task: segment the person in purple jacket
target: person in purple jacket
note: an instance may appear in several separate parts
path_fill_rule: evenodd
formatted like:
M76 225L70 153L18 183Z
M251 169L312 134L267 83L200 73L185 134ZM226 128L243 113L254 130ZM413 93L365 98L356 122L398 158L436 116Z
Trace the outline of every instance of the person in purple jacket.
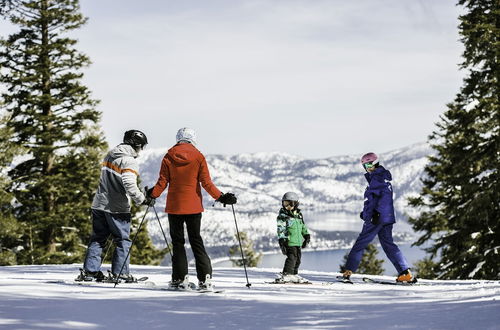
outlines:
M395 216L393 202L393 192L391 183L392 177L391 173L379 164L378 156L374 153L370 152L362 156L361 163L366 172L365 177L368 182L368 186L365 191L364 196L365 199L363 211L359 214L364 223L363 228L349 254L344 268L343 279L349 279L352 273L356 271L361 261L364 251L370 242L378 235L380 243L385 253L396 269L399 275L396 280L399 282L410 282L414 281L407 262L401 251L393 241L392 232Z

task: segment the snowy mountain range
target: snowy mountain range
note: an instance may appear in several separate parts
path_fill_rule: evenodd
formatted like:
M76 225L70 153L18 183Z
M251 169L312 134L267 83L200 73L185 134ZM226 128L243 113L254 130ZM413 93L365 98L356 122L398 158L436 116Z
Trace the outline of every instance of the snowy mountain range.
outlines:
M296 191L301 198L300 202L306 222L316 235L312 248L339 248L350 244L362 224L358 214L363 208L363 194L366 184L363 170L359 162L359 155L336 156L322 159L310 159L290 154L274 152L260 152L262 153L231 155L205 155L213 181L222 192L234 192L239 199L235 207L240 230L248 232L259 248L263 250L275 248L276 216L281 204L281 196L288 191ZM401 239L412 235L411 227L406 223L407 214L411 214L412 210L407 206L407 197L418 194L422 186L420 180L432 149L425 143L419 143L404 148L379 154L381 164L392 172L396 214L399 222L395 229ZM224 208L218 203L213 208L213 199L204 192L203 234L207 247L216 248L235 244L234 218L230 207ZM169 148L145 150L138 159L140 163L142 185L153 186L156 182L162 159ZM150 232L157 243L163 241L154 215L148 215ZM163 211L165 204L165 193L157 200L156 209ZM166 215L159 211L163 226L167 225Z

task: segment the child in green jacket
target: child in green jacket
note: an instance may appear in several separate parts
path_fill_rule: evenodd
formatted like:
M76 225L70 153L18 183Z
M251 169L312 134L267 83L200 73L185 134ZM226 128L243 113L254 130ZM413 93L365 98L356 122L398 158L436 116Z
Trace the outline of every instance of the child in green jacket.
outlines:
M305 279L297 275L301 260L301 248L305 248L310 241L310 235L306 226L303 220L303 215L298 207L299 203L297 194L293 192L286 192L282 199L282 207L277 218L277 230L280 248L283 254L287 256L281 277L276 280L278 282L296 282L294 283L308 282Z

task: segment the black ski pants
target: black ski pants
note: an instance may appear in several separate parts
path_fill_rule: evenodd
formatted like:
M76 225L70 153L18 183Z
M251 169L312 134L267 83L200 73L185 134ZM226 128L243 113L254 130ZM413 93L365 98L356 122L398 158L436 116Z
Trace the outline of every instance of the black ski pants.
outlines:
M184 226L184 222L186 225L189 241L194 255L197 275L198 280L204 282L208 273L212 277L212 273L211 260L206 252L200 232L202 213L196 214L181 215L173 214L168 214L171 238L173 247L172 266L172 280L183 280L188 273L188 263L185 249Z
M301 262L301 247L299 246L291 246L287 247L287 257L284 264L283 273L287 274L294 275L298 274L298 270Z

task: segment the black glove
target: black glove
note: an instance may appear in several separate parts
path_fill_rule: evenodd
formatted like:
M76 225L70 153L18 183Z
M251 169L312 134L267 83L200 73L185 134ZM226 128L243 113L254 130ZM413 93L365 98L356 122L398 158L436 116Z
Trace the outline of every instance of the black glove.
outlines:
M143 200L142 205L153 206L154 206L156 201L155 199L151 197L151 195L153 188L148 189L147 185L144 189L144 193L145 197L144 202Z
M144 188L145 194L146 197L150 197L151 199L152 190L153 192L154 187L152 188L148 188L147 186Z
M280 248L282 252L283 255L287 255L288 240L284 238L280 238L279 241Z
M361 211L359 215L361 220L365 221L364 220L363 215L363 211Z
M235 195L232 193L222 193L222 195L215 201L217 201L223 204L224 206L229 205L235 204L237 203L237 199Z
M302 244L302 248L306 248L306 247L310 242L310 234L305 234L304 236L303 234L304 240Z
M141 204L144 205L150 206L150 207L155 205L156 200L152 198L146 196L144 200Z
M378 225L380 222L380 213L376 211L374 211L373 214L371 221L372 224L374 225Z

